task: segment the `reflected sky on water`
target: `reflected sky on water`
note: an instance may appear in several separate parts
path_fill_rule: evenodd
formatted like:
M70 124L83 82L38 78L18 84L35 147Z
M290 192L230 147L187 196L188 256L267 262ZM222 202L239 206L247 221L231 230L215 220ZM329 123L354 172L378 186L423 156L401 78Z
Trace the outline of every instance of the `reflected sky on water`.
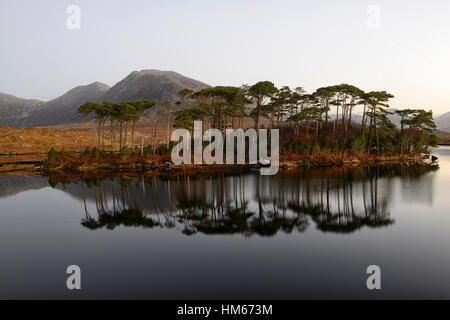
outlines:
M450 298L449 218L450 148L443 148L435 152L440 158L440 170L420 165L385 166L357 169L318 169L280 174L271 178L254 174L222 174L160 178L75 179L63 184L55 178L14 176L0 177L0 298L326 298L414 298L423 297ZM65 268L73 263L82 268L82 290L74 293L65 289ZM378 292L367 291L365 269L372 264L380 265L382 272L382 290Z

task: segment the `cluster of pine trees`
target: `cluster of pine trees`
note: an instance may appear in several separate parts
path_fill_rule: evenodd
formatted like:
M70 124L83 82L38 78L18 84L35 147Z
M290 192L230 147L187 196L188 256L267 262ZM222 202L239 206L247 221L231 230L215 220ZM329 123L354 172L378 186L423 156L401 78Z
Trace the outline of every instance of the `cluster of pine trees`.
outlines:
M120 150L128 146L127 138L130 128L132 133L131 142L131 146L134 146L135 141L135 128L136 124L140 119L144 111L154 106L156 103L148 100L139 101L125 102L120 104L116 104L106 101L101 104L90 102L84 104L78 108L78 112L82 114L82 128L80 150L82 146L85 122L91 114L95 114L95 120L94 120L96 131L98 149L105 150L105 141L108 137L113 151L116 144L117 132L119 136L119 146Z
M261 120L265 118L268 129L277 128L281 130L282 150L306 154L318 151L364 153L422 153L439 142L433 132L435 128L432 111L417 109L395 110L396 115L401 118L399 129L389 118L390 112L388 102L395 96L385 91L366 92L352 85L344 84L319 88L314 93L307 93L301 86L293 90L287 86L277 89L272 82L264 81L251 86L233 87L219 86L200 90L196 92L186 89L180 93L181 99L179 103L183 105L180 111L176 112L175 127L192 130L194 121L199 120L206 121L210 127L222 130L229 128L242 128L244 118L253 118L255 130L262 127ZM363 119L357 122L352 120L356 111ZM333 118L330 113L334 112Z
M161 123L167 122L167 146L169 142L169 121L174 127L193 130L194 121L203 121L205 127L223 130L241 128L245 127L244 119L253 119L254 128L280 129L281 151L308 154L320 151L325 152L380 153L422 153L439 142L434 133L435 125L432 112L419 109L410 109L389 111L389 100L395 96L385 91L376 91L366 92L352 85L344 84L319 88L314 93L308 93L301 87L292 89L287 86L277 88L271 81L261 81L252 86L244 85L240 87L226 86L211 87L196 91L186 88L179 93L179 99L171 101L167 119L161 119ZM128 146L127 136L130 129L132 133L131 146L135 146L134 136L135 126L144 111L154 106L155 102L146 100L116 104L109 102L99 104L88 102L77 109L83 116L83 127L90 114L95 114L95 123L98 149L105 150L105 137L111 141L111 146L116 145L116 136L118 132L120 149ZM390 120L389 115L395 113L400 118L400 129ZM362 120L354 121L356 113ZM170 105L163 101L162 106Z

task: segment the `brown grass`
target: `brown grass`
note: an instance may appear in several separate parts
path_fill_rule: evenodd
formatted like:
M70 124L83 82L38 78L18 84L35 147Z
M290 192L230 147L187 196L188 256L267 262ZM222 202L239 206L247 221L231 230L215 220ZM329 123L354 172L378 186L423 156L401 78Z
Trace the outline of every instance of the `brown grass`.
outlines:
M79 150L80 142L80 131L65 131L43 128L21 129L14 129L6 127L0 127L0 153L4 154L7 153L11 154L14 153L20 154L31 153L43 153L48 152L51 148L60 149L64 148L72 151ZM89 138L88 136L83 139L85 144L89 143Z
M440 144L445 145L450 145L450 134L441 134L439 135L438 135L440 142Z
M48 127L25 129L17 129L6 127L0 127L0 154L17 154L46 153L52 148L59 151L63 148L67 151L79 151L80 147L81 134L81 130L78 125L71 125L67 126ZM144 144L164 144L166 141L166 128L161 126L156 127L156 140L154 136L154 127L141 126L137 128L135 136L135 144L140 145L142 134L144 137ZM93 138L94 130L88 127L84 132L83 145L83 149L87 146L94 147L97 142L97 137ZM111 144L109 140L105 140L105 146L106 150L111 150ZM117 133L115 149L118 150L118 135ZM131 143L131 132L128 133L128 143ZM105 133L109 135L109 127Z

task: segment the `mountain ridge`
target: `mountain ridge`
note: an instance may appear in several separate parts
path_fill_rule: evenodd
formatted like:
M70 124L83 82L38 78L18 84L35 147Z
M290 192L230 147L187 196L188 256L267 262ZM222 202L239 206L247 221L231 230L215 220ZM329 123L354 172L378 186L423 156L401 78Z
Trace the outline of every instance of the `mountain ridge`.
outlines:
M110 87L105 84L99 82L95 82L90 84L78 86L68 91L61 96L45 103L41 106L33 111L28 118L24 120L23 127L44 126L49 126L57 124L63 124L72 122L80 117L77 111L77 107L88 101L100 103L105 93Z
M449 132L450 134L450 112L447 112L435 118L435 122L437 126L438 129L445 132Z
M101 82L96 81L89 84L76 86L57 98L47 101L32 99L25 99L9 94L0 92L0 126L5 126L21 128L62 125L80 122L80 116L77 111L77 107L88 101L96 102L109 101L116 103L137 100L150 100L158 102L178 97L178 92L185 88L190 88L194 90L199 90L210 86L209 85L176 72L153 69L144 69L139 71L135 70L111 87ZM450 133L450 111L435 118L438 130ZM394 124L399 125L400 119L396 114L388 116ZM356 123L361 121L361 115L354 114L353 119ZM157 106L154 112L162 111L161 106ZM392 107L389 111L395 111Z
M16 126L20 124L32 111L38 108L46 102L34 99L26 99L20 98L11 94L4 93L0 92L0 126L3 125L10 124L10 126Z
M179 91L187 87L196 90L208 87L208 85L199 81L186 77L174 71L165 71L153 69L146 69L139 71L134 71L116 84L105 94L104 100L116 103L135 100L148 99L156 101L160 101L172 98L178 95Z
M206 84L173 71L167 71L152 69L145 69L140 71L134 71L111 87L98 81L85 85L76 86L57 98L47 101L32 99L24 99L0 92L0 126L5 126L21 128L62 125L80 122L80 116L77 111L78 107L84 103L90 101L99 103L105 101L117 103L136 100L150 100L158 102L168 99L174 99L182 89L189 88L197 90L210 86Z

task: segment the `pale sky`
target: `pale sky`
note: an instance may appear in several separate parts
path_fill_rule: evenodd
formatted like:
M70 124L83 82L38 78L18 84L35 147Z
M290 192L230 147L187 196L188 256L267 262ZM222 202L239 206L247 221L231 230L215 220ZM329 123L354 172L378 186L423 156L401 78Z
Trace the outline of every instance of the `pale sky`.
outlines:
M343 83L351 83L366 91L386 90L397 96L390 105L397 108L414 107L432 109L438 114L450 111L450 0L372 0L316 0L312 1L290 0L163 0L69 0L0 0L0 91L26 98L52 99L78 85L99 81L112 86L134 70L151 69L172 70L212 85L232 85L251 84L261 80L271 80L277 85L303 86L310 92L321 86ZM81 30L67 29L67 6L78 5L81 10ZM379 6L380 18L367 11L370 5Z

